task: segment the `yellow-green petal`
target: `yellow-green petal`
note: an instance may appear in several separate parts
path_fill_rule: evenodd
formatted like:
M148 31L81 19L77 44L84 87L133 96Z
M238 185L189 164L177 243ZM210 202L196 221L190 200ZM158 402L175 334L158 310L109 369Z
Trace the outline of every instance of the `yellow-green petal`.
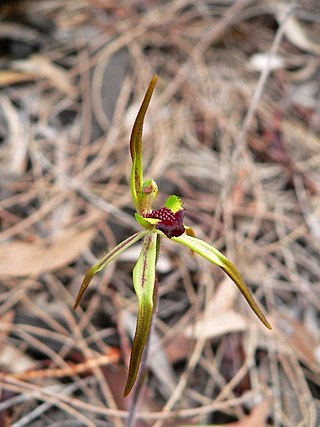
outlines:
M143 230L131 236L122 242L113 249L106 255L96 264L89 269L86 274L83 280L77 296L72 310L76 310L76 309L81 301L83 295L85 291L96 274L100 271L109 263L119 256L120 254L142 238L146 235L147 231Z
M197 238L185 234L178 237L174 237L171 239L189 248L211 262L224 270L237 286L254 312L261 321L268 329L272 329L271 326L258 305L255 301L252 295L236 267L222 254L215 248L209 244Z

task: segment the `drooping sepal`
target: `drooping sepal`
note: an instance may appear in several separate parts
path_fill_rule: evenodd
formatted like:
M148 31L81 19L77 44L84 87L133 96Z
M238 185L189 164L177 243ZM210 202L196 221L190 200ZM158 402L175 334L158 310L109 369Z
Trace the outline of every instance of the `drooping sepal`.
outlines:
M118 257L121 253L127 249L146 235L147 231L143 230L131 236L122 242L113 249L106 255L96 264L89 269L86 274L83 280L77 296L72 310L76 310L76 309L81 301L83 295L85 291L96 274L100 271L109 263Z
M123 395L126 396L130 393L136 381L144 349L148 339L151 325L153 309L153 293L155 281L155 272L157 253L157 241L158 237L156 233L152 232L148 232L144 239L140 255L133 271L133 281L134 287L138 300L138 313L136 329L130 360L129 371L127 381Z
M200 255L204 258L223 269L226 273L235 283L247 301L251 308L264 325L269 329L273 329L259 307L245 283L239 272L232 262L230 261L214 247L203 241L194 237L185 234L181 236L173 238L173 240L189 248Z
M132 196L137 212L141 213L138 203L139 196L143 183L142 149L142 139L143 125L146 112L150 102L155 85L157 81L157 77L155 74L150 82L144 98L134 123L130 139L130 152L132 161L132 165L130 183Z

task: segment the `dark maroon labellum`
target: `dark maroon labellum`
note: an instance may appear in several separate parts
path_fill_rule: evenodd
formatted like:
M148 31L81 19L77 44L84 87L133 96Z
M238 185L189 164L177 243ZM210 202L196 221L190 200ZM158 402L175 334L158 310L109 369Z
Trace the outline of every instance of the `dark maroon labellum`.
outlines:
M183 220L185 213L185 209L177 211L178 212L174 213L168 208L164 207L158 210L153 210L149 213L144 216L147 218L153 218L161 220L154 226L159 230L163 232L168 238L178 237L184 233L185 229L183 224Z

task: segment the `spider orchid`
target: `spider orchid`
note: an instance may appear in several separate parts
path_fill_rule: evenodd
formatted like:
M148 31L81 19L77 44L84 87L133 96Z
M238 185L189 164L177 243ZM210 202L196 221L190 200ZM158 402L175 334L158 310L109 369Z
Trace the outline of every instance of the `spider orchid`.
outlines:
M152 179L144 180L142 164L142 135L144 119L147 111L157 79L156 74L150 82L133 127L130 140L130 149L132 164L130 183L132 196L136 209L135 218L143 229L124 240L87 271L74 304L74 310L77 308L86 289L96 274L128 248L143 238L141 251L133 271L133 283L138 301L138 311L136 329L131 354L128 376L123 396L128 396L136 381L140 365L149 335L155 302L154 301L154 292L156 277L156 264L159 252L161 238L167 238L188 248L222 269L235 283L252 309L261 321L267 328L271 329L270 324L255 301L237 269L227 258L211 245L195 237L193 230L183 224L185 212L181 201L175 194L169 197L162 208L157 210L152 210L152 204L157 197L158 189L156 182Z

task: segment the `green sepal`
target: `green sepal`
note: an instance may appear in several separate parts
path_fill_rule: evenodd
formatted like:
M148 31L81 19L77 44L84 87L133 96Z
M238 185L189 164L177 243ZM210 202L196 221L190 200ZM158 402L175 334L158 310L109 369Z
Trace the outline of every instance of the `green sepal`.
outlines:
M132 167L131 171L130 184L132 196L136 209L141 214L138 203L139 194L143 184L143 176L142 153L142 136L144 119L146 114L147 109L149 105L154 88L157 81L157 77L155 74L150 82L144 98L134 123L130 139L130 150L132 162Z
M148 338L151 325L153 309L153 293L155 281L155 272L157 252L157 233L152 232L148 232L144 239L140 255L133 271L133 281L134 287L138 300L138 312L136 330L133 342L130 360L128 377L123 395L125 397L129 394L133 387L137 377L142 356Z
M178 212L178 211L183 209L182 206L183 204L179 197L175 195L171 195L166 201L164 206L169 209L174 213Z
M147 231L143 230L131 236L119 244L106 255L96 264L89 269L86 274L83 280L77 296L72 310L76 310L80 302L85 291L96 274L104 268L105 266L116 258L124 251L139 240L146 235Z
M271 326L258 305L255 301L252 295L236 267L222 254L215 248L209 244L197 238L184 234L182 235L171 239L189 248L214 264L223 269L226 273L235 283L247 301L251 308L264 325L269 329L272 329Z

